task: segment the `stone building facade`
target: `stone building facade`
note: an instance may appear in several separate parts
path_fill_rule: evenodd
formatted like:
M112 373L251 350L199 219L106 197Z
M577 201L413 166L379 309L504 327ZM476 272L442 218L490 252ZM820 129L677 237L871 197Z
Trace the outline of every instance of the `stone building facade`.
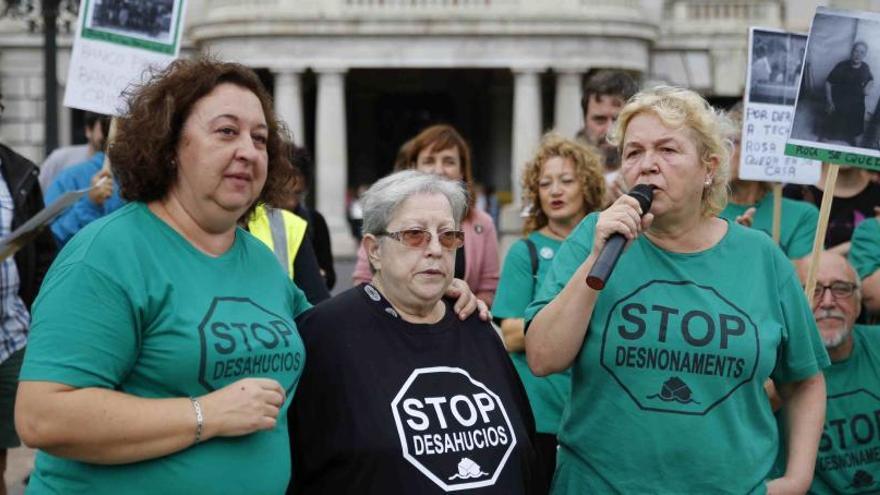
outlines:
M583 125L579 104L583 79L598 68L625 69L644 82L666 82L690 87L724 105L741 95L745 78L747 28L757 26L806 31L816 2L796 0L188 0L185 54L209 53L256 68L275 95L275 108L287 123L295 141L309 146L316 159L313 195L333 234L334 251L349 255L354 248L345 220L347 195L356 185L369 183L388 172L398 146L425 125L444 121L458 127L473 146L476 179L518 199L520 170L543 132L552 128L571 136ZM42 160L44 110L40 35L30 34L20 21L0 20L0 87L7 108L0 124L0 139L36 161ZM76 136L79 112L60 109L60 142L68 145ZM58 91L63 94L71 41L69 35L60 38ZM837 7L880 9L877 0L831 1Z

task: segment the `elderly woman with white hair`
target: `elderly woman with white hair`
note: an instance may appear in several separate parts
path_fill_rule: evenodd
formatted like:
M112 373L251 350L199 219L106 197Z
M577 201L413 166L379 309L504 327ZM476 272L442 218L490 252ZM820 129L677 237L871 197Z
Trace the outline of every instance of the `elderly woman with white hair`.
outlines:
M316 307L298 322L309 359L291 407L290 421L293 459L292 492L297 494L432 493L473 489L482 493L513 494L530 493L534 424L525 392L499 338L491 326L474 315L462 321L443 296L453 279L455 252L464 242L461 224L467 205L466 194L459 183L413 170L395 173L377 182L364 195L363 245L374 275L370 283L357 286Z
M766 235L717 217L725 202L730 147L723 137L720 116L694 91L661 86L635 95L621 111L612 137L622 153L622 174L627 185L654 185L653 205L644 213L635 198L624 195L602 212L588 215L560 248L548 276L527 312L526 352L530 368L539 376L572 368L572 398L561 425L553 493L803 493L809 488L824 416L825 386L821 371L829 363L808 304L791 263ZM624 234L628 245L601 293L589 287L584 280L610 235ZM779 387L790 429L783 436L789 459L783 476L771 480L780 437L763 384L770 377Z

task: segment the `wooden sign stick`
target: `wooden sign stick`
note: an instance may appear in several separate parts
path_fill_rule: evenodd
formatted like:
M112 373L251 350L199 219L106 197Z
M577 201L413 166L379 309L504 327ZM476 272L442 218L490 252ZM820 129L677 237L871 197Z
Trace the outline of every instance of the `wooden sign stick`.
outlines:
M109 157L109 151L115 140L117 127L117 117L113 116L110 122L108 134L106 137L105 149L105 153L101 171L104 172L105 171L112 175L111 164Z
M818 267L819 256L823 250L825 235L827 230L839 167L839 165L833 164L827 164L827 170L824 182L824 190L819 215L819 219L814 240L805 288L805 293L808 301L812 301L812 295L814 291L816 283L816 274Z
M772 187L773 195L773 207L772 230L772 239L776 244L780 244L781 230L782 200L782 191L783 187L781 183L774 183Z

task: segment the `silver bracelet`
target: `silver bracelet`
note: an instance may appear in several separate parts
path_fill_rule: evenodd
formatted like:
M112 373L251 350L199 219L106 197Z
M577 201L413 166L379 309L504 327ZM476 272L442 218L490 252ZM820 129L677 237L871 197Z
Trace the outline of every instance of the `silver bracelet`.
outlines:
M190 397L193 407L195 411L197 424L195 434L195 439L194 443L196 444L200 442L204 424L204 418L199 400L194 397Z

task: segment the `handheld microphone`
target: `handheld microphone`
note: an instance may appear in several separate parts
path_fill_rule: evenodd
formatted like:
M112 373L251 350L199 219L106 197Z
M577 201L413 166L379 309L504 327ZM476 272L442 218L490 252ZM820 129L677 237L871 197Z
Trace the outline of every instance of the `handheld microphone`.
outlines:
M587 285L591 288L598 291L603 289L621 254L626 242L626 238L623 234L617 233L613 233L607 240L597 258L586 279ZM644 184L638 184L627 194L636 199L641 207L642 217L649 211L653 200L653 193L655 186Z

